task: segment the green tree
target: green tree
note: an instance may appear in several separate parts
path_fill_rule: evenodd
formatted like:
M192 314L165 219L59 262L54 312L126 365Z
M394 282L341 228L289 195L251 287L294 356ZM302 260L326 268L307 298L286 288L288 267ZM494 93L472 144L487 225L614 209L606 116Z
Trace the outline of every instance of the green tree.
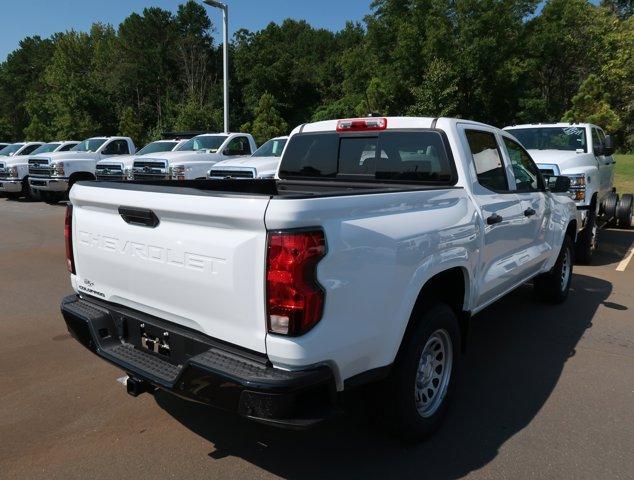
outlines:
M408 115L421 116L456 116L458 109L458 94L457 77L451 66L445 61L441 59L434 59L430 64L429 68L423 79L421 85L413 88L412 92L414 99L414 104L409 107L408 111Z
M288 134L288 126L277 109L277 103L275 97L266 91L260 98L257 106L254 111L254 122L243 125L244 131L250 131L259 145L271 138Z
M118 126L119 134L123 136L127 136L133 139L135 145L140 146L147 142L146 131L138 115L131 106L125 106L122 110L119 116L119 124Z
M609 104L608 96L596 75L589 75L587 79L583 82L578 93L572 98L572 108L564 114L562 121L577 122L587 122L599 125L607 131L611 133L615 132L622 126L619 117L611 108Z

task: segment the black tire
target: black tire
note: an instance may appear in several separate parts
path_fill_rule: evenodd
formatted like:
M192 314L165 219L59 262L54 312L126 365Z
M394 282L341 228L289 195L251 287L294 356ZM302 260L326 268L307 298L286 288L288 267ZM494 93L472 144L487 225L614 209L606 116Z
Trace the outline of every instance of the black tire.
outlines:
M573 264L574 260L571 236L566 235L554 267L548 272L535 277L534 284L535 291L540 298L548 303L557 304L563 303L566 299L568 295L573 273ZM568 269L566 274L563 269Z
M610 192L601 205L603 205L602 211L607 220L611 223L615 220L616 214L616 209L619 202L619 196L614 192Z
M623 194L620 198L618 204L616 208L616 217L618 222L618 226L622 228L630 228L632 225L632 210L634 206L634 195L630 194Z
M381 396L385 401L384 417L383 421L388 423L388 427L403 439L410 441L422 440L439 428L448 408L459 363L461 338L457 318L452 309L444 303L436 303L425 307L417 308L413 314L416 324L404 340L389 378L386 382ZM419 372L424 350L428 360L439 362L444 361L444 367L427 362L424 372ZM432 346L442 345L444 340L449 346L445 347L443 359L442 346L437 350L426 350ZM429 409L425 411L423 397L429 401ZM434 398L429 393L433 388L437 389ZM430 354L434 351L440 352L434 359ZM433 375L439 375L440 380Z
M9 200L14 200L14 201L19 199L21 195L21 193L17 192L8 192L7 191L6 196Z
M58 192L54 192L42 191L41 193L41 197L43 201L50 205L55 205L59 203L63 198L63 194L59 194Z
M588 216L586 224L583 230L580 232L575 251L575 259L578 263L586 265L590 264L595 250L598 243L599 230L597 224L597 219L596 208L592 208L588 212Z
M23 181L23 187L22 192L26 199L30 201L39 201L41 200L41 196L39 191L35 190L32 189L30 185L27 177Z

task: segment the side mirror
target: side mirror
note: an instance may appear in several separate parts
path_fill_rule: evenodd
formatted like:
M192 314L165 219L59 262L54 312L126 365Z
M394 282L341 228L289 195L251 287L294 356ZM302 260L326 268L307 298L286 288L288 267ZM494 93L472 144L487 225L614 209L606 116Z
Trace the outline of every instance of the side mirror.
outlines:
M603 155L608 156L612 155L613 154L615 149L614 147L614 143L613 139L610 135L606 135L604 142L603 151Z
M567 193L570 189L571 181L569 177L563 176L549 176L546 180L549 190L554 193Z

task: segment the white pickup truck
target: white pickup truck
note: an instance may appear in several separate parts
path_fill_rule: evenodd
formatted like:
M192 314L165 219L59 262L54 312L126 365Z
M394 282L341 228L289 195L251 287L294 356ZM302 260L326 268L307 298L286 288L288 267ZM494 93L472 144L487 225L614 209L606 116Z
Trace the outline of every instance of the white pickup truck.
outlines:
M27 148L23 150L21 154L15 155L4 161L4 171L0 163L0 192L5 192L9 198L16 199L23 196L32 201L36 201L40 199L38 192L31 189L28 181L29 171L28 156L48 153L68 151L79 143L76 141L56 141L43 144L33 150ZM32 142L32 144L39 144L39 142Z
M576 247L576 259L582 263L589 263L598 244L598 231L601 224L617 224L628 229L632 224L634 198L633 194L624 194L619 198L613 186L615 161L613 157L614 147L612 139L598 126L586 123L556 123L554 124L532 124L509 126L504 129L516 137L528 151L544 175L565 175L571 179L571 188L570 193L582 215L582 228Z
M81 180L90 180L95 179L96 163L103 158L133 154L136 150L134 143L129 137L94 137L83 140L76 145L69 151L34 155L29 158L29 182L30 188L37 191L45 202L52 204L57 203L67 196L70 189L75 182Z
M210 133L198 135L189 140L173 151L161 153L160 155L148 155L143 158L135 159L132 171L133 180L184 180L205 179L210 168L218 162L232 157L250 155L257 148L252 135L242 133L214 134Z
M98 161L96 165L96 176L97 180L108 181L122 181L133 180L132 168L137 157L164 152L174 151L187 142L187 140L177 139L165 139L152 142L146 145L133 155L124 155L116 157L111 157Z
M566 193L570 185L567 177L552 178L553 190L546 189L541 174L522 146L507 132L479 123L456 119L391 117L335 120L302 125L292 132L282 157L277 179L135 183L79 182L71 191L65 226L68 268L75 294L62 300L61 310L71 334L88 349L127 372L127 389L132 396L159 388L269 424L299 428L311 426L335 413L340 393L372 381L382 387L381 413L407 438L422 438L439 426L447 408L471 316L530 279L539 295L550 302L564 302L572 279L572 242L576 239L577 209Z
M287 136L271 138L257 149L251 156L234 158L218 162L211 168L207 174L207 178L212 179L245 178L247 179L256 178L274 178L277 172L283 150L288 140Z
M27 155L45 145L41 142L18 142L13 144L9 144L0 149L0 193L11 199L16 199L20 197L25 189L25 180L28 167L23 167L27 162ZM26 193L28 197L30 193L27 184Z

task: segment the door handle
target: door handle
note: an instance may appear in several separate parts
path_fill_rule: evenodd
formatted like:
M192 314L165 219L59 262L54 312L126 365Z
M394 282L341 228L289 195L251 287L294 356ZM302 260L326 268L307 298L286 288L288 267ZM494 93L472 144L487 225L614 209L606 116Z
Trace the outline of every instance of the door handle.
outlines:
M155 228L159 224L159 220L155 213L151 210L120 206L118 209L120 215L126 223L133 225Z
M532 208L528 207L524 212L524 214L527 218L528 217L532 216L536 214L536 211Z
M495 213L494 213L486 219L488 225L493 225L499 223L503 221L503 217Z

